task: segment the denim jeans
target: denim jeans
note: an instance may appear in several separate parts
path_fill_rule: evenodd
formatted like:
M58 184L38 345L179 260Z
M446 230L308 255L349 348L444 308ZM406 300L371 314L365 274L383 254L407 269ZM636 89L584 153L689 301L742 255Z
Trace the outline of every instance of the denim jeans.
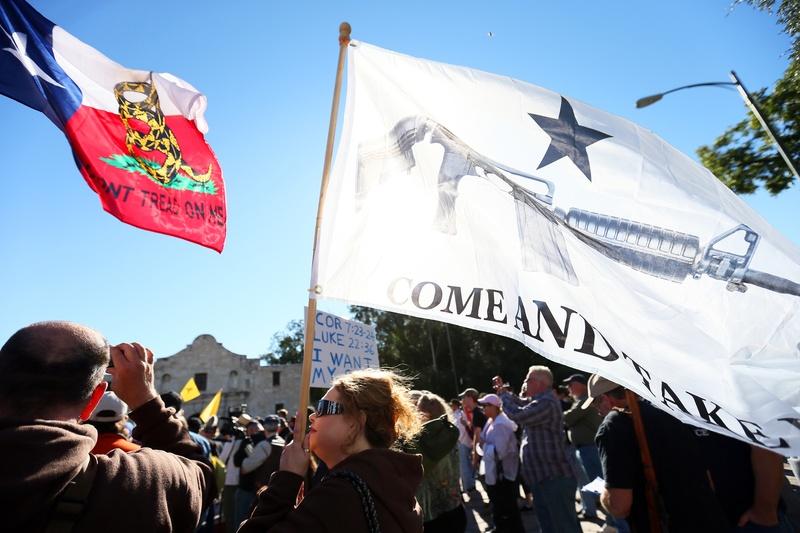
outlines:
M581 446L576 448L576 454L579 464L580 473L583 475L583 479L578 479L578 484L579 488L598 477L602 477L602 468L597 447L593 444ZM588 516L597 516L597 507L599 496L595 493L587 491L580 491L581 500L584 513Z
M543 533L581 533L581 528L575 510L574 498L577 487L576 480L571 477L560 477L533 483L532 489L536 511Z
M591 479L587 474L577 451L571 445L566 452L569 454L568 460L571 464L571 468L575 474L578 489L588 484ZM598 495L590 491L586 491L580 490L579 492L581 503L581 509L587 517L597 517L597 507L599 500Z
M475 489L475 471L472 462L472 450L471 446L467 446L459 442L458 444L459 452L460 472L462 487L462 491L466 492Z
M241 522L249 518L251 509L256 498L255 492L245 490L240 487L236 489L235 502L235 509L234 522L237 528Z
M592 444L581 446L576 448L581 464L583 465L590 482L598 477L602 477L602 467L597 446Z

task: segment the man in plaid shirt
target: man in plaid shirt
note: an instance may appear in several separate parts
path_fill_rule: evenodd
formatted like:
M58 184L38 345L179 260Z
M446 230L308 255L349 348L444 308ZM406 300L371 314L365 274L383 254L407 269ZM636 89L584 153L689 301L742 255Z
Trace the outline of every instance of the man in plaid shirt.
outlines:
M530 366L525 383L527 398L520 398L507 391L501 393L504 410L510 418L525 430L521 449L523 477L532 490L537 513L543 532L580 533L581 529L575 509L576 480L567 457L562 410L558 399L553 390L553 375L547 366Z

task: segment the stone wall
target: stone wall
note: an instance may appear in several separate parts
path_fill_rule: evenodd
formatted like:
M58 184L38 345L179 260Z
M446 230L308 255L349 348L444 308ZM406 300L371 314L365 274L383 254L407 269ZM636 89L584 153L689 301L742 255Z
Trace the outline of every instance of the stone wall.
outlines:
M255 416L263 416L274 413L280 404L293 415L297 408L301 370L301 364L273 365L263 365L259 359L251 358L229 351L211 335L204 334L199 336L187 347L174 355L157 359L155 363L155 384L159 394L170 390L179 392L190 378L195 377L201 389L201 396L184 404L184 409L187 416L200 412L221 388L223 392L219 412L219 416L226 416L231 408L236 409L242 404L247 404L247 412ZM206 374L206 383L203 390L200 374Z

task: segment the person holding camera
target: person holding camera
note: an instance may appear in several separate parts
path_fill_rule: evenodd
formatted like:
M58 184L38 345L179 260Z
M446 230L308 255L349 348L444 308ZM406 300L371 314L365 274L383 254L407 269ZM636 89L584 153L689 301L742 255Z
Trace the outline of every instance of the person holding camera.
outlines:
M41 322L16 331L0 349L0 449L5 465L0 475L0 499L10 511L4 516L3 528L7 531L59 531L90 532L107 530L111 524L116 532L169 531L193 531L198 523L203 504L214 483L210 467L172 410L165 408L153 385L153 353L136 342L110 346L101 334L87 327L68 322ZM130 454L116 449L107 455L89 454L97 441L97 429L78 422L89 418L106 390L105 372L111 374L115 394L131 408L130 418L137 424L132 435L144 445L141 450Z

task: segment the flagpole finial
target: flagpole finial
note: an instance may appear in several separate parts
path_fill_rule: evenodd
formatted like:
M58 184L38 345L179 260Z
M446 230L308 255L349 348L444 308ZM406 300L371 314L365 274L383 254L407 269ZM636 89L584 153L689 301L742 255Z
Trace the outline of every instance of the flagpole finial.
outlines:
M339 44L349 43L350 39L351 31L351 25L347 22L342 22L339 27Z

